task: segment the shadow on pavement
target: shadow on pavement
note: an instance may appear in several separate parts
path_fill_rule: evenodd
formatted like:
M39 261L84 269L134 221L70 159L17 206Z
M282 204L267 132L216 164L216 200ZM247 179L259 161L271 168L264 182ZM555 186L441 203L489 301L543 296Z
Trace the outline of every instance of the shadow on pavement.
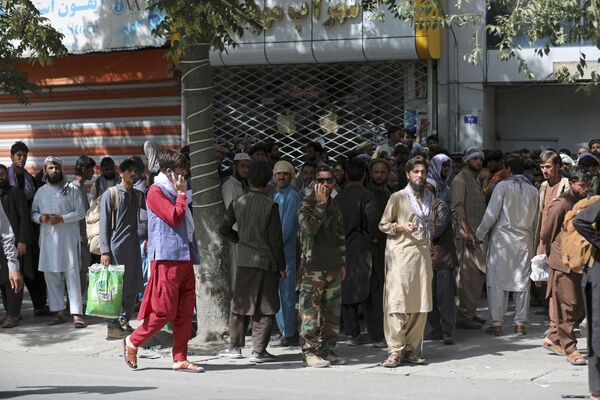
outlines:
M84 394L102 394L106 395L140 391L154 390L158 387L139 387L117 386L25 386L16 388L25 390L20 390L0 392L0 399L6 399L26 396L59 394L73 394L77 393Z

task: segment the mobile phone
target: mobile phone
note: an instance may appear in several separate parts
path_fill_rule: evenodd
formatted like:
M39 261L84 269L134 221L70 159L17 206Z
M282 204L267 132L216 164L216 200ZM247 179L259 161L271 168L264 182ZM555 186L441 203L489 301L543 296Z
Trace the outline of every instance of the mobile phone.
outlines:
M177 178L176 174L172 171L168 173L169 177L174 180L177 180Z

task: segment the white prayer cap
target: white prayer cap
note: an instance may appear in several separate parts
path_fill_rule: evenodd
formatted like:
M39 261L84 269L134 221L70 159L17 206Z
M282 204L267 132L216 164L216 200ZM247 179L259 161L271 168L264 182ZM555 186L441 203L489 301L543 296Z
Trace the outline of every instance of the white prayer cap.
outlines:
M246 153L236 153L234 158L234 162L239 161L249 161L251 160L249 155Z

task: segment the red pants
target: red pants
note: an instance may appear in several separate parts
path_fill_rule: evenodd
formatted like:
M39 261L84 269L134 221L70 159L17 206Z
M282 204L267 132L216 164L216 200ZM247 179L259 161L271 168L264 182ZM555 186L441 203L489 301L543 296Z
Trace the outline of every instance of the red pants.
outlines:
M195 300L195 280L192 262L178 261L152 261L150 265L151 272L138 317L138 319L143 318L143 323L133 333L130 338L132 344L138 347L150 338L171 321L173 326L173 348L172 352L174 362L187 360L188 341L190 337Z

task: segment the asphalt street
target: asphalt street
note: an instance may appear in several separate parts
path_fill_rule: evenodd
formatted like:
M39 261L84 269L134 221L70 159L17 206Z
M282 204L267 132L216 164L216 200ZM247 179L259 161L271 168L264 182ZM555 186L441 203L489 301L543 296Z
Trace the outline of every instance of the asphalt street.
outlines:
M386 355L385 349L376 349L369 345L347 346L342 338L337 349L340 355L347 358L347 365L321 369L303 368L299 348L269 349L279 357L276 362L260 365L251 364L247 358L252 350L248 345L243 352L246 358L239 360L222 359L215 354L227 344L202 345L193 340L190 344L190 360L199 362L208 371L203 374L172 372L169 348L143 350L138 370L130 370L123 361L120 342L105 340L105 325L101 319L91 319L89 328L77 330L70 323L51 327L46 325L47 317L33 317L29 308L23 311L24 319L19 327L9 330L0 330L0 399L104 399L108 396L123 399L201 398L206 399L381 399L385 398L418 399L539 399L584 398L587 394L587 367L574 367L567 363L565 358L549 354L541 346L545 324L544 316L532 313L528 334L520 337L513 334L509 316L505 325L506 336L492 338L481 331L458 330L455 336L456 344L451 346L429 341L424 342L424 354L430 364L423 366L402 366L389 370L379 365ZM579 348L585 351L585 340L581 338ZM479 314L484 317L488 314L483 308Z

